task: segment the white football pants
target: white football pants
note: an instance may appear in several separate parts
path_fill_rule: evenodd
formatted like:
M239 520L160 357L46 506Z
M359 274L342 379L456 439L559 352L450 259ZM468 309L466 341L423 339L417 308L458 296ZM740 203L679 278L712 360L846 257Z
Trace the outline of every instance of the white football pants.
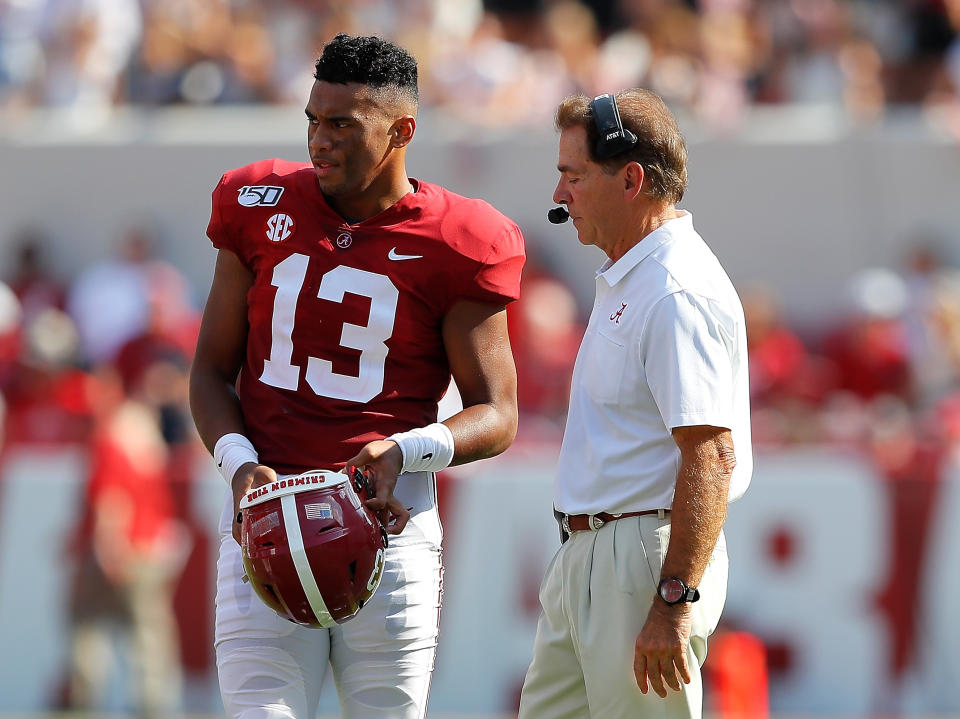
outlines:
M215 645L221 693L227 714L234 719L313 719L317 711L321 687L329 665L332 671L344 719L424 719L436 652L441 594L441 531L436 503L435 479L432 473L416 473L400 477L395 495L411 510L411 519L401 536L390 536L381 584L372 598L351 621L331 629L304 628L278 616L259 599L248 583L242 582L243 570L239 546L232 537L233 505L229 495L220 524L220 551L217 569L216 622Z

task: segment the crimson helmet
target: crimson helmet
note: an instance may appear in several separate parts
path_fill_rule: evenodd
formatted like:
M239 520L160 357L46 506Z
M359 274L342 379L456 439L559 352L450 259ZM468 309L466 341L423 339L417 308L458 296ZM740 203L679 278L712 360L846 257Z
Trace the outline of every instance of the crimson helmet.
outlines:
M252 490L241 500L240 507L243 517L241 532L242 559L248 580L262 600L281 616L295 623L320 628L336 626L353 618L375 592L381 580L387 542L386 532L363 500L371 496L366 479L358 470L351 477L339 472L316 470L267 484Z

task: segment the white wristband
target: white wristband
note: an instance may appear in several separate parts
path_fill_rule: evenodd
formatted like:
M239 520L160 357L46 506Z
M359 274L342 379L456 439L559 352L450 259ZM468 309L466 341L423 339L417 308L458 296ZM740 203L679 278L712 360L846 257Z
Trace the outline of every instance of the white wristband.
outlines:
M386 438L397 443L401 450L403 457L402 473L425 471L439 471L450 465L454 454L454 441L452 433L447 426L441 423L435 423L424 427L394 434Z
M219 470L228 486L232 486L232 479L241 466L249 462L259 463L257 452L248 438L238 433L228 433L220 438L216 443L213 454Z

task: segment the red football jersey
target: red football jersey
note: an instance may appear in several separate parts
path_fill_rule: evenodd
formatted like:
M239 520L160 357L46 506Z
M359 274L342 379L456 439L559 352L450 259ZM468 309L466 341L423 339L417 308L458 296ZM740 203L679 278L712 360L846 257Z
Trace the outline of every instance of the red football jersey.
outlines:
M484 201L461 197L438 186L413 180L415 191L369 220L350 225L325 203L310 165L269 159L226 173L213 193L213 207L207 234L217 248L233 251L255 276L248 297L249 331L245 358L237 386L247 432L263 463L282 473L340 467L369 441L436 421L437 403L449 385L450 372L441 334L443 316L459 298L502 306L518 298L524 248L519 228Z

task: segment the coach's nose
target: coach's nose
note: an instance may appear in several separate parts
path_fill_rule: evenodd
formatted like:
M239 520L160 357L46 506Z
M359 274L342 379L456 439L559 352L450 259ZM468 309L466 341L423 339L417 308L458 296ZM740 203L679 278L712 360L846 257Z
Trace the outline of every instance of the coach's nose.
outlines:
M553 195L553 202L556 204L569 204L570 196L565 179L561 177L558 182Z

